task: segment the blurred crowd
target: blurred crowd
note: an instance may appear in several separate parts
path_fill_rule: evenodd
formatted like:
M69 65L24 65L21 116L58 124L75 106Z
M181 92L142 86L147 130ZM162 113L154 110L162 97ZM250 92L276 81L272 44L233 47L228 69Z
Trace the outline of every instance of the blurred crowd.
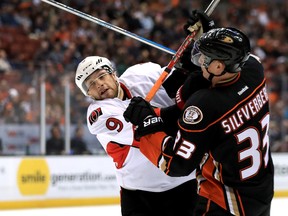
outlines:
M78 124L85 124L86 110L88 101L76 87L74 83L74 75L77 64L85 57L91 55L105 56L112 61L120 76L127 67L134 64L149 61L156 62L163 66L168 64L172 56L155 48L57 8L38 0L1 0L0 5L0 124L39 124L40 118L40 84L45 82L46 98L46 124L52 124L56 123L64 124L65 93L64 88L68 85L71 94L70 101L71 123ZM218 26L235 26L249 35L254 54L258 55L264 64L266 76L268 80L267 85L271 103L271 113L270 133L271 147L273 152L288 151L288 39L288 1L284 0L269 1L265 0L222 0L212 15ZM78 10L117 26L167 47L176 51L185 38L183 26L192 9L199 9L204 10L210 2L205 0L150 0L146 1L138 0L61 0L60 2Z

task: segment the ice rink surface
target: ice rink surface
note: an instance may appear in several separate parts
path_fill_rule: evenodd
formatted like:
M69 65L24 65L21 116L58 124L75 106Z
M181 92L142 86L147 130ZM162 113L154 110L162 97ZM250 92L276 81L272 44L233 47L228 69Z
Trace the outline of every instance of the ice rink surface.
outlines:
M120 209L121 208L117 205L107 205L103 206L74 207L64 208L46 208L38 209L12 210L0 211L0 216L67 216L79 216L83 215L88 216L121 216ZM277 198L272 201L272 203L271 216L287 216L288 214L288 198Z

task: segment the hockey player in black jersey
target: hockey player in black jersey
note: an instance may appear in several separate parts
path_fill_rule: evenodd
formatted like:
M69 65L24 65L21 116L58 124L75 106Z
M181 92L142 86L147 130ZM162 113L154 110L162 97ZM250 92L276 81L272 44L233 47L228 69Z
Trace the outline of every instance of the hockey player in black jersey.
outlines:
M175 137L167 135L164 131L165 125L168 121L165 109L160 109L160 116L156 114L154 110L147 101L139 97L134 97L124 114L125 119L137 125L135 133L141 141L140 150L152 163L171 176L184 176L197 169L198 190L199 198L194 215L224 215L269 216L274 191L273 184L273 164L269 147L269 101L266 89L266 81L261 63L258 58L250 54L250 43L246 35L237 29L233 28L216 28L205 33L195 42L191 57L192 62L201 67L203 77L211 82L211 86L189 94L189 86L182 86L179 90L176 97L181 111L178 121L178 131Z

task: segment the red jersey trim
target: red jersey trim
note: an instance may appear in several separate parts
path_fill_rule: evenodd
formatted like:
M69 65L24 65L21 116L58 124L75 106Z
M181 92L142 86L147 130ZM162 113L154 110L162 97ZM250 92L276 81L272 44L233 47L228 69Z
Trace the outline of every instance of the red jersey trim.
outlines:
M161 108L154 108L154 111L156 115L160 117L161 115Z
M133 98L132 97L132 95L128 88L122 83L120 83L120 87L123 89L124 93L124 96L125 94L128 98L129 99Z
M108 155L112 157L116 167L118 169L122 168L128 154L131 146L125 145L121 145L117 143L111 142L110 141L107 145L106 150Z

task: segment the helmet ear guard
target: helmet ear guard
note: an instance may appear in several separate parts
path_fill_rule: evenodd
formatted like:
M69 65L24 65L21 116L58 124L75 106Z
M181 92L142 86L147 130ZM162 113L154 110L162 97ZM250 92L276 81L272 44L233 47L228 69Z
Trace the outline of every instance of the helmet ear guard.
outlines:
M241 61L240 63L236 63L236 64L230 66L226 66L226 69L225 70L231 73L236 73L240 71L241 71L241 69L245 63L248 59L249 57L249 52Z
M105 69L108 73L113 73L114 69L111 62L106 58L105 57L95 56L91 56L87 57L79 63L77 69L76 68L75 82L76 84L85 96L88 96L87 91L88 90L85 84L85 80L92 74L96 71L101 69Z
M248 37L243 33L237 29L233 28L217 28L211 30L204 34L195 42L193 50L192 49L191 59L194 64L200 59L195 56L195 53L201 53L209 58L210 58L210 62L214 60L218 60L223 61L226 67L225 70L231 73L236 73L242 70L241 68L247 60L249 56L251 48L250 47L250 43Z

